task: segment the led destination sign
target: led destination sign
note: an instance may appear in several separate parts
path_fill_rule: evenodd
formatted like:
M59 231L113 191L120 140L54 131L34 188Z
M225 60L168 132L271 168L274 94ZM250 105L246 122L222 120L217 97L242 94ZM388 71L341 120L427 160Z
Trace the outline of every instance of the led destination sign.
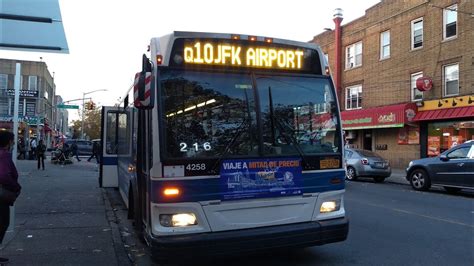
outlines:
M186 63L218 65L227 65L251 67L262 67L288 69L301 69L302 65L304 52L300 50L296 50L259 47L236 45L220 45L208 42L205 43L197 42L194 45L190 44L185 44L184 51L184 59Z
M175 42L170 63L170 66L186 67L197 68L201 67L250 68L255 68L271 70L275 70L321 74L321 69L319 57L316 50L290 45L272 43L256 42L252 42L244 40L201 39L178 39Z

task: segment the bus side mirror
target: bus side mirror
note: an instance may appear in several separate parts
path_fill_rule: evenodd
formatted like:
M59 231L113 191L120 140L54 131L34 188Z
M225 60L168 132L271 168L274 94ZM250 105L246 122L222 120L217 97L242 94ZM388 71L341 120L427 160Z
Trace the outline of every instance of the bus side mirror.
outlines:
M134 87L134 106L138 109L142 109L144 110L149 109L153 109L154 105L154 86L151 72L139 72L135 74Z

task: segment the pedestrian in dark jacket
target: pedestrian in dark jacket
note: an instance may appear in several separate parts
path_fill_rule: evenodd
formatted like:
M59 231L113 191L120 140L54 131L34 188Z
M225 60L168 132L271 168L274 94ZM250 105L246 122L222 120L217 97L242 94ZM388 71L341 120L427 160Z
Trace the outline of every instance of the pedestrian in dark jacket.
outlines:
M43 140L40 140L38 145L36 149L37 157L37 167L39 171L40 167L41 165L42 167L42 169L45 170L44 162L45 158L46 147L43 142Z
M80 162L81 161L78 156L78 147L76 143L74 141L71 146L72 156L75 156L78 162Z
M25 142L23 140L19 139L18 146L18 155L17 159L19 160L20 159L27 159L26 156L26 149Z
M91 162L89 161L95 157L98 164L99 162L99 146L100 146L98 142L94 141L93 143L92 154L88 159L88 160L86 161Z
M18 174L15 166L12 160L11 148L14 144L14 137L13 133L6 131L0 131L0 186L4 189L16 193L17 197L20 194L21 188L20 184L18 182ZM6 232L9 226L10 218L10 206L14 204L10 202L4 202L0 199L0 245L4 238ZM8 263L8 258L0 258L0 264Z

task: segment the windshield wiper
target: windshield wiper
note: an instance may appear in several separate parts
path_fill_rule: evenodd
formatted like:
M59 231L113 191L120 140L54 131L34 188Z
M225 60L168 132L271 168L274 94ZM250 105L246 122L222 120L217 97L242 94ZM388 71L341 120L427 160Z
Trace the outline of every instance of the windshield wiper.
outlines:
M275 119L274 111L272 94L271 92L271 88L269 85L268 90L269 97L270 117L272 134L272 138L273 146L276 146L275 135L275 124L281 132L282 135L285 139L287 143L293 143L294 146L296 150L297 150L303 161L306 165L308 164L305 158L304 152L302 151L301 147L296 140L296 139L291 136L286 136L286 131L283 126L279 120ZM295 131L290 127L288 128L292 131Z
M215 164L213 166L212 165L211 172L214 172L216 168L225 157L226 156L227 156L229 152L234 145L237 140L246 129L245 126L242 130L242 126L249 124L248 121L251 121L246 118L244 118L244 119L240 124L238 127L238 130L232 138L228 145L225 148L223 152L220 157L216 160Z

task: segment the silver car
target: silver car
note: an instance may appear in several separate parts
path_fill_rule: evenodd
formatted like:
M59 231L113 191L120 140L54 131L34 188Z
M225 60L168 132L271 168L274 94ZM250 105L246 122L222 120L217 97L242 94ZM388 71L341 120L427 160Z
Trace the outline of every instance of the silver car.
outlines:
M349 180L355 180L359 177L373 177L375 182L382 182L391 175L391 169L388 161L383 158L372 151L356 149L347 149L346 147L345 151L346 173L346 178Z

